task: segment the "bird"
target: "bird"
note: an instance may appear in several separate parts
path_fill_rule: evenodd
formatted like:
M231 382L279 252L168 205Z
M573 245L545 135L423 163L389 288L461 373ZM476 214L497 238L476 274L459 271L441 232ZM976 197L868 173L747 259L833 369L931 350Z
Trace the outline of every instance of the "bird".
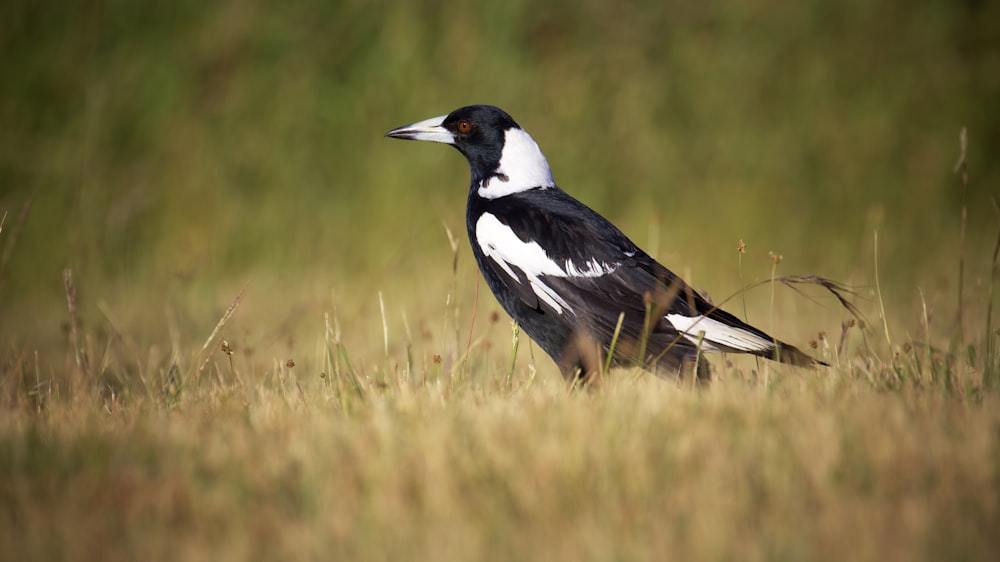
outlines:
M635 244L613 223L556 185L548 161L535 141L506 111L492 105L470 105L443 115L393 129L384 134L390 138L441 143L453 146L467 159L471 173L466 210L466 225L474 257L485 281L504 310L554 361L567 381L594 381L606 366L639 366L662 376L683 377L690 373L700 380L710 380L711 370L703 352L745 353L806 368L824 363L722 310Z

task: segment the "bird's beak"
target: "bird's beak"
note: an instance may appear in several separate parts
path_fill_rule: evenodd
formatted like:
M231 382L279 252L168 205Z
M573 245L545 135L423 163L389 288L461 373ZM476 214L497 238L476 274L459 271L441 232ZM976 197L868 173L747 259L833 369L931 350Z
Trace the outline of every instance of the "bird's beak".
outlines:
M442 124L448 115L443 115L401 127L389 131L384 135L387 137L411 140L415 140L436 142L448 144L454 144L455 139L452 133L442 126Z

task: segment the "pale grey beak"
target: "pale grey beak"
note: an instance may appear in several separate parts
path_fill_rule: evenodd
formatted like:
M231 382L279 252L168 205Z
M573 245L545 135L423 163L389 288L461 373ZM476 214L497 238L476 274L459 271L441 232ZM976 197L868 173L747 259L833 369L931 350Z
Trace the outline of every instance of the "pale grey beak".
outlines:
M410 140L428 141L449 144L454 144L455 139L452 133L442 126L447 115L442 115L391 130L385 134L386 137Z

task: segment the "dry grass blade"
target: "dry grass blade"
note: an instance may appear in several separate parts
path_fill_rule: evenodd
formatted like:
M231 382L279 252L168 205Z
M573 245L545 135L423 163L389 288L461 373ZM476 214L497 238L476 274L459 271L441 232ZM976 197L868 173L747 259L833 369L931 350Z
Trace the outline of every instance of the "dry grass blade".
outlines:
M452 272L454 275L457 271L459 252L459 240L454 235L449 227L442 221L442 225L444 228L448 239L452 254Z
M994 294L997 280L1000 275L1000 231L999 229L992 255L990 282L988 286L985 328L984 355L984 385L991 389L1000 386L1000 375L998 371L996 347L998 334L994 333L992 325ZM995 199L992 201L995 210L1000 217L1000 209Z
M246 291L246 285L243 287L218 322L198 353L198 365L197 376L200 377L205 367L209 363L210 356L207 352L219 333L229 320L239 305Z
M4 282L6 267L13 253L13 250L17 242L19 234L26 222L30 212L32 204L29 199L22 207L17 219L9 231L7 240L0 255L0 287L2 287ZM7 213L5 212L1 221L0 219L0 235L4 230L4 225L6 221Z
M68 310L70 318L70 330L75 360L77 367L82 373L86 374L88 370L88 363L86 355L80 344L76 300L76 292L72 274L72 270L68 268L64 270L64 282L67 299Z
M772 283L779 283L794 290L811 301L816 302L813 298L801 290L801 285L815 285L824 289L836 298L843 308L847 310L854 318L860 321L865 321L864 316L850 298L859 298L857 292L849 286L827 278L815 275L787 275L764 280L750 285L750 289ZM727 298L723 303L731 299L734 295Z
M965 339L964 334L963 300L965 267L964 251L968 217L967 201L968 187L968 168L967 155L968 141L967 128L963 126L959 134L960 150L959 157L954 169L956 173L961 171L962 189L962 203L959 244L959 267L958 274L957 307L958 340L960 344L964 344Z

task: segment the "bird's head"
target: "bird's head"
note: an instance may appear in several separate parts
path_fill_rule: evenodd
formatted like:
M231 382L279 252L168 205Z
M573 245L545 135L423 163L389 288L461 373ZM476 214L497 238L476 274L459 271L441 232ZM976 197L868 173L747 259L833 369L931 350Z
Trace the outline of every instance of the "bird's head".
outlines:
M467 158L472 172L472 187L481 197L494 198L529 189L551 187L555 185L547 162L534 140L504 111L494 106L478 105L460 108L447 115L431 118L391 130L385 136L398 139L438 142L452 145Z

